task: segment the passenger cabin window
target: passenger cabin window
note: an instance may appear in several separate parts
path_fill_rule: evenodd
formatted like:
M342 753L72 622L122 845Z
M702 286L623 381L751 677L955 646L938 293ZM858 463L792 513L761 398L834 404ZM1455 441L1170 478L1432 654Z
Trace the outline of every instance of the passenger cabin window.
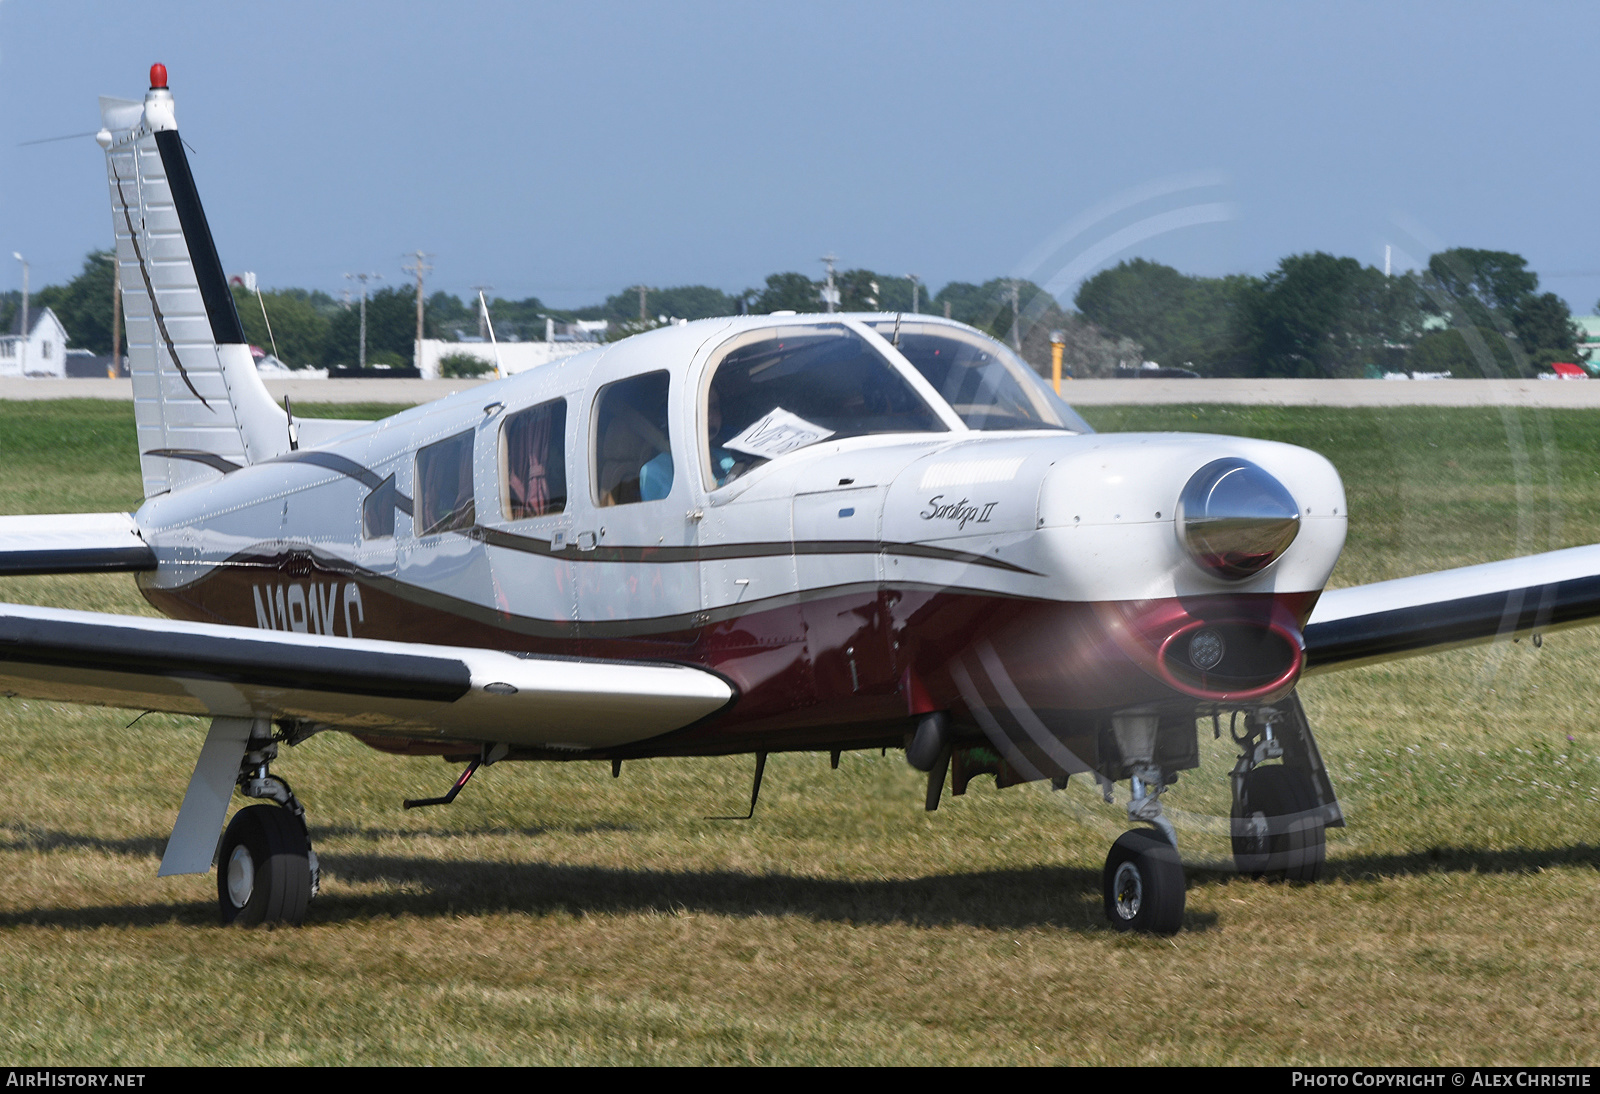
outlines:
M1093 430L1024 362L1004 346L977 333L931 323L902 321L897 330L894 322L878 322L875 329L887 340L898 341L897 349L954 409L968 427L977 430L1056 429L1087 433Z
M669 372L659 370L612 383L602 388L596 400L593 455L595 504L604 507L664 499L670 493L674 479L667 411Z
M757 330L735 338L723 347L707 391L703 422L709 488L721 487L768 460L817 442L872 434L945 432L946 425L899 371L863 338L844 325L828 324Z
M567 497L565 453L566 400L559 399L509 415L502 427L499 447L501 508L506 519L514 521L561 513L565 508Z
M475 520L472 475L472 454L473 432L469 430L418 450L416 461L415 525L419 536L423 536L471 527Z
M362 504L362 534L365 539L375 539L392 537L394 533L394 517L397 501L397 496L395 475L391 474L371 491Z

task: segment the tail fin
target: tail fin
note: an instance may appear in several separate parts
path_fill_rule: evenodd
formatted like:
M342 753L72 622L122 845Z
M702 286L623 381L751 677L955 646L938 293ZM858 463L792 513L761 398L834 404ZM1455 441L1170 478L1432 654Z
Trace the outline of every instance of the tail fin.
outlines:
M276 457L290 448L286 413L272 401L254 366L179 137L164 65L151 69L151 87L143 102L101 98L103 126L97 138L106 152L117 260L120 268L145 496L149 496L210 480L233 467Z

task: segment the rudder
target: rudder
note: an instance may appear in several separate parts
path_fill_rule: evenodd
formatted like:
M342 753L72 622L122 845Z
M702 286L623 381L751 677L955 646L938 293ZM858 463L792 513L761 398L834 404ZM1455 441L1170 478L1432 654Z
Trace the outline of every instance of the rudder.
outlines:
M273 458L290 449L287 417L268 393L255 368L178 133L164 66L152 66L150 89L142 102L102 98L99 141L106 152L116 251L120 272L145 496L210 481L233 467Z

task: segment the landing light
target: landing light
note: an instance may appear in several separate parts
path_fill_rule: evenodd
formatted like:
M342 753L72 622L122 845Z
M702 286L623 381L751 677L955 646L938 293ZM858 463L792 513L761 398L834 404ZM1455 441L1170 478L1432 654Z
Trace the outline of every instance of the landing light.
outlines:
M1221 661L1225 652L1225 644L1221 636L1214 630L1207 628L1196 632L1189 642L1188 657L1191 664L1200 671L1208 671L1216 667Z

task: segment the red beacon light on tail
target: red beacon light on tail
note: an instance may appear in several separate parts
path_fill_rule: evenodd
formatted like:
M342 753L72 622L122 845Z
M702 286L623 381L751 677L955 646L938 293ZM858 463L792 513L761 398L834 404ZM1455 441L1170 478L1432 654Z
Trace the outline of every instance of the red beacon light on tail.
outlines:
M167 89L168 76L165 64L156 63L151 66L150 73L150 90L163 90Z

